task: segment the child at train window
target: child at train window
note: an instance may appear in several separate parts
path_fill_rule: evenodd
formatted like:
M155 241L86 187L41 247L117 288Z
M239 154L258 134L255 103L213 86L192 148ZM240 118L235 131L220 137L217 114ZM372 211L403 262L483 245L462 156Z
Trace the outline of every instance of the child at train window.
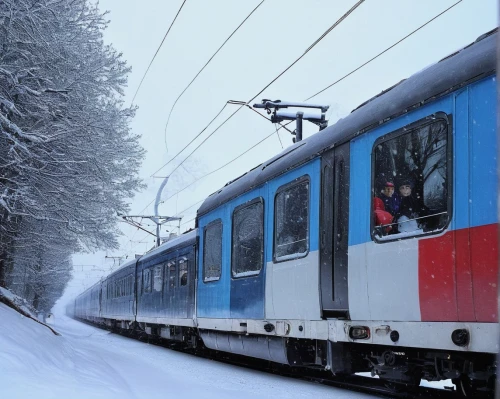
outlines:
M400 209L401 197L394 192L394 183L387 181L384 186L379 196L384 203L385 211L389 212L393 217L397 215Z
M393 216L390 213L386 211L383 201L380 198L376 197L374 199L374 216L375 226L382 226L382 225L386 226L382 231L381 227L378 234L383 235L389 234L392 229L391 224L393 220Z
M397 217L398 224L398 231L403 232L414 231L419 229L425 227L425 219L420 219L423 217L428 215L428 209L422 203L413 193L413 182L409 179L403 179L398 185L400 200L400 205Z

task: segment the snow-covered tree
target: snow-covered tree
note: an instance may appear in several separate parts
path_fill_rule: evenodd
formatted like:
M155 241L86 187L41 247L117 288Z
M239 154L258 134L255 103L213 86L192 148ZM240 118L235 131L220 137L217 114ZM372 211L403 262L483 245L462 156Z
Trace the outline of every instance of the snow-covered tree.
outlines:
M70 239L70 253L82 249L115 248L117 235L116 212L125 213L127 209L126 199L142 186L136 175L144 154L138 143L138 137L130 132L129 123L136 110L124 107L122 100L124 87L129 69L119 53L103 42L102 33L106 26L105 15L87 0L3 0L0 4L0 285L4 285L9 274L20 274L14 269L19 263L15 256L25 257L16 249L31 233L51 228L52 250L57 251L60 243ZM44 243L39 256L51 251L50 244Z

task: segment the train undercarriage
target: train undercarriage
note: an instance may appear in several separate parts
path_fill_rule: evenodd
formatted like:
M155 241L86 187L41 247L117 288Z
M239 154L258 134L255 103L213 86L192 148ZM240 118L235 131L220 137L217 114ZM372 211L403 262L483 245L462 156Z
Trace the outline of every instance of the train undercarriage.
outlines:
M459 397L476 397L479 393L488 397L493 396L496 378L496 358L494 354L482 354L454 351L442 351L419 348L397 347L351 343L346 343L309 339L303 339L231 333L211 330L200 330L190 327L162 325L129 321L119 321L108 319L96 319L91 322L128 335L134 334L149 339L164 339L180 348L193 349L204 347L212 350L260 359L297 368L328 370L335 376L343 377L360 373L370 373L372 377L377 377L387 382L387 385L409 390L417 388L422 380L433 381L451 380L455 387L451 386Z

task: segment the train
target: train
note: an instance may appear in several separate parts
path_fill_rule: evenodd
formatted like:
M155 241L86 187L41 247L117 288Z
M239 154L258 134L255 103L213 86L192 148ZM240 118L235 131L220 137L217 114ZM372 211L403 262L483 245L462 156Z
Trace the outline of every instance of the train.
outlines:
M368 371L391 384L418 386L421 380L436 381L451 379L460 395L472 398L477 392L493 392L496 376L496 355L498 351L498 201L496 53L497 29L480 36L475 42L375 96L332 125L300 141L211 194L197 210L195 228L130 261L78 296L71 305L75 318L124 331L139 329L145 334L170 340L191 348L201 344L207 348L301 368L325 370L340 377Z

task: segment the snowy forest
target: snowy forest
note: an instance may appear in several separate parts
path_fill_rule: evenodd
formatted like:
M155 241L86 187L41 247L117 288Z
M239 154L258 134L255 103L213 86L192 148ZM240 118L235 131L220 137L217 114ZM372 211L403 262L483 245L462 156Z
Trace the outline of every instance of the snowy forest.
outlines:
M123 104L123 92L130 69L117 51L103 43L103 32L108 22L104 13L87 0L1 0L0 8L0 285L25 298L39 311L49 311L70 279L72 266L71 256L74 252L117 248L117 213L127 213L127 199L143 186L137 173L145 153L139 144L139 136L131 132L129 125L136 110Z

